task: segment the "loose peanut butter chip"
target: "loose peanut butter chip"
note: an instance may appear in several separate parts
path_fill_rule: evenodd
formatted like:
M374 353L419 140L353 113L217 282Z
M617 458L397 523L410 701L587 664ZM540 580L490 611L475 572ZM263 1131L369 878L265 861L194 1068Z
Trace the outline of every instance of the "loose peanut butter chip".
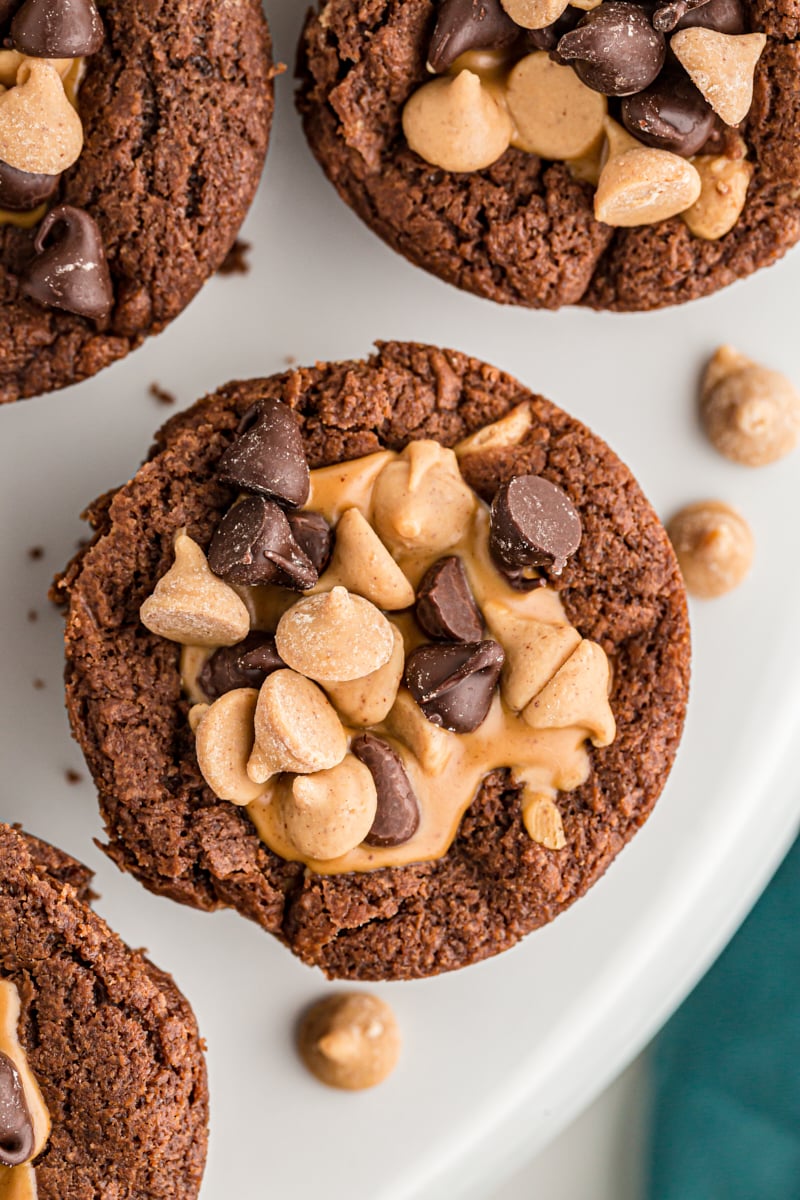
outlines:
M501 692L506 703L515 711L520 712L539 693L578 647L581 641L580 635L574 627L549 624L526 617L519 617L497 602L489 600L484 606L484 615L490 631L506 651L506 660L501 678Z
M332 591L305 597L290 608L280 619L275 636L277 650L284 662L295 671L319 682L348 682L373 673L388 662L394 649L394 638L391 625L383 614L369 601L360 596L351 594L344 587L336 586Z
M463 537L477 505L476 497L461 475L454 452L433 441L423 440L410 443L399 457L385 467L376 480L373 496L375 527L382 541L394 552L412 551L422 554L435 554L447 550Z
M455 446L454 451L459 460L464 459L475 453L484 453L498 449L505 449L518 445L524 440L532 425L531 407L529 402L524 402L513 409L504 417L492 424L478 430L464 439Z
M249 613L244 603L234 590L212 573L202 549L182 530L175 538L173 565L158 582L152 594L141 606L140 617L143 624L153 633L184 645L215 646L232 645L244 639L250 630Z
M323 693L314 683L291 670L280 670L269 676L260 689L255 714L255 745L247 765L247 773L253 781L264 784L272 775L285 771L307 774L331 768L341 762L347 750L347 737L338 717Z
M406 103L403 113L403 129L409 146L426 161L447 171L468 172L481 170L493 164L509 147L512 130L511 119L477 74L463 70L458 76L437 78L419 88Z
M226 693L214 702L201 717L196 727L196 755L200 769L207 784L218 797L238 805L245 805L263 795L264 785L252 781L247 773L247 766L255 741L254 720L259 692L253 688L239 688Z
M290 794L285 794L282 803L282 814L288 836L301 855L311 859L321 861L336 859L358 846L369 834L377 812L377 792L371 771L352 754L347 754L337 766L311 774L297 776L292 782Z
M701 179L701 193L697 200L682 216L690 231L697 237L707 240L717 240L729 232L736 224L743 210L754 167L744 159L734 159L724 156L699 156L694 158L693 164Z
M695 596L706 599L719 597L734 589L744 580L750 570L754 553L754 543L750 527L740 513L720 501L707 501L688 506L675 515L666 528L674 547L687 589Z
M588 154L602 140L608 104L606 97L585 85L571 67L557 64L544 52L535 52L520 60L510 74L507 87L507 102L516 130L514 146L544 158L557 161L576 158Z
M363 1090L382 1082L396 1067L400 1052L400 1034L394 1014L387 1004L375 996L360 992L329 997L316 1004L305 1013L298 1030L298 1050L305 1065L316 1078L329 1086L350 1090Z
M614 718L608 702L609 680L609 662L600 645L584 639L578 647L542 690L523 711L523 719L535 729L548 729L572 727L585 728L593 744L598 747L607 746L614 740L616 730Z
M766 34L732 35L701 27L679 30L671 39L671 49L707 101L726 124L735 126L745 119L752 105L755 68L767 42Z
M409 607L414 603L414 591L411 585L375 532L357 508L351 508L344 513L337 524L334 554L322 582L324 586L340 585L387 611L394 611Z
M16 86L0 95L0 160L19 170L31 173L57 175L75 163L83 147L83 130L80 118L68 100L58 71L46 60L26 59L19 68Z
M596 219L608 225L620 227L630 227L656 223L685 211L698 199L702 187L699 173L689 161L668 151L641 147L629 150L609 160L600 175L594 205Z
M523 822L532 841L551 850L562 850L566 843L561 816L555 803L550 796L524 789L522 799Z
M325 683L325 690L344 721L350 724L366 727L379 724L384 720L395 702L405 666L405 650L402 636L396 627L392 626L394 645L391 657L386 664L375 671L359 679L345 682Z
M508 15L516 24L528 29L541 29L555 22L565 11L568 6L569 0L500 0L502 6ZM577 7L586 7L586 4L578 4ZM595 6L591 1L590 6Z
M716 352L706 372L701 392L701 415L704 427L715 448L729 459L748 466L761 466L775 462L793 450L800 439L800 394L784 375L754 362L725 345Z

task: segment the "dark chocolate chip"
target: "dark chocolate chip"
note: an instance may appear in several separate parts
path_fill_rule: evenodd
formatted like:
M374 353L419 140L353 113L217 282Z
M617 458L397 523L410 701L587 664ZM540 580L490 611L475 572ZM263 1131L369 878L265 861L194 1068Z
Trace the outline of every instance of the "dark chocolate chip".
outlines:
M103 24L94 0L25 0L11 21L11 38L14 49L32 57L49 58L78 58L96 53L103 44L104 36Z
M420 626L429 637L436 639L469 642L479 641L484 633L481 616L471 591L462 560L454 555L438 560L429 568L418 587L415 613Z
M670 2L659 4L653 16L653 23L655 28L665 33L684 28L700 26L720 32L735 34L743 33L746 27L745 12L742 0L670 0Z
M21 6L22 0L0 0L0 31L10 21L14 14Z
M492 506L490 544L491 555L501 570L515 572L532 567L546 567L552 574L559 575L580 544L582 530L580 518L570 499L562 489L537 475L516 476L498 490Z
M520 33L520 29L505 12L498 0L442 0L439 6L437 19L428 54L428 64L434 72L445 72L461 54L471 50L501 48L514 42Z
M31 1158L34 1148L34 1131L32 1119L25 1099L23 1085L18 1071L12 1060L4 1053L0 1051L0 1164L6 1167L20 1166Z
M487 716L505 657L501 647L496 641L486 640L481 642L452 645L422 645L410 655L406 663L405 683L427 719L433 724L458 733L468 733L479 727Z
M419 827L420 815L418 802L400 757L389 744L369 732L352 741L350 750L369 770L375 783L377 794L377 813L369 833L364 840L369 846L386 847L401 845L410 840Z
M13 211L29 211L37 207L52 196L58 188L60 175L50 175L38 174L21 171L0 160L0 207Z
M313 564L320 576L329 563L332 553L334 536L331 528L320 513L301 511L290 511L287 515L292 532L298 544Z
M86 211L61 204L49 212L40 224L34 244L36 254L21 276L20 286L23 293L44 306L56 308L84 317L100 320L109 316L113 302L113 291L101 235L97 224Z
M562 36L557 47L559 61L568 62L587 86L608 96L624 96L640 91L653 82L663 66L666 54L666 44L662 33L656 31L643 8L623 0L610 0L584 15L575 29Z
M565 11L555 22L543 28L525 31L525 43L530 49L551 52L555 51L559 40L566 33L574 29L583 15L581 11L570 6Z
M318 573L295 539L285 513L273 502L261 496L249 496L229 510L216 529L209 548L208 561L212 571L228 581L248 585L275 584L299 591L313 587L318 580Z
M205 663L198 677L198 682L205 695L212 701L232 690L239 688L259 688L269 674L286 666L276 651L274 637L254 630L241 642L233 646L221 647L214 652Z
M706 143L714 131L717 121L715 113L685 71L667 68L650 87L621 101L621 114L624 125L635 137L646 145L665 150L687 157L697 154Z
M220 477L244 489L266 495L292 507L304 504L309 494L310 480L303 442L297 418L289 407L272 398L261 401L251 407L240 422L237 438L221 457L218 468Z

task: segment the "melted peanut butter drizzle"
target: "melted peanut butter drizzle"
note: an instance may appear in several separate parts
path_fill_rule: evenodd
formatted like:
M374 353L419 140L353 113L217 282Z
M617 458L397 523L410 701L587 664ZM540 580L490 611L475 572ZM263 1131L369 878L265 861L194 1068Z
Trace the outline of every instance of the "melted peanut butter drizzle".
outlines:
M20 1000L17 988L11 980L1 979L0 984L0 1049L13 1063L19 1075L34 1131L34 1150L32 1158L36 1158L45 1147L50 1131L50 1118L37 1082L30 1069L25 1052L18 1039L18 1025L20 1014ZM0 1200L36 1200L37 1194L35 1168L30 1161L15 1167L0 1166Z
M419 802L420 826L409 842L393 847L372 847L363 843L339 858L322 861L304 858L289 839L282 815L283 799L291 790L291 775L271 779L263 796L246 807L262 841L285 860L303 862L317 874L364 872L380 868L438 859L448 851L461 820L485 777L496 768L507 768L528 795L555 797L556 792L575 789L588 779L590 768L586 727L536 730L509 708L497 692L484 724L470 734L454 734L430 723L405 688L401 688L386 721L369 729L392 745L401 758ZM480 611L490 601L519 618L571 628L557 592L544 585L526 593L512 589L495 568L489 553L490 512L475 494L473 513L460 539L446 550L433 553L399 552L393 556L416 590L426 570L444 555L460 556ZM373 526L373 491L380 471L401 456L387 450L364 458L311 472L311 489L306 509L321 513L333 526L347 509L356 507ZM282 614L296 602L297 595L270 586L236 588L249 608L253 628L273 633ZM184 647L181 664L185 692L193 702L201 703L207 700L197 684L197 676L211 652L204 648ZM388 614L403 636L407 654L426 639L409 612ZM329 591L324 574L314 591ZM354 739L364 730L350 728L347 734Z

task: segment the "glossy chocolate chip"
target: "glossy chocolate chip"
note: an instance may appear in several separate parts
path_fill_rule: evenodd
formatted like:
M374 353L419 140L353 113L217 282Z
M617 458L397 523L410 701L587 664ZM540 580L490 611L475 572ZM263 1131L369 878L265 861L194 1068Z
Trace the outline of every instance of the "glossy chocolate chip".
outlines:
M580 517L566 493L561 488L538 476L527 475L515 477L499 489L492 504L490 543L492 556L499 568L514 571L532 567L544 567L557 576L561 573L568 559L579 547L582 533Z
M334 536L331 528L323 516L319 513L300 511L289 511L287 517L293 534L298 544L313 564L320 576L329 563L332 553Z
M276 651L274 637L254 630L241 642L233 646L218 648L207 660L198 677L198 682L205 695L212 701L232 690L240 688L259 688L269 674L286 666Z
M406 663L405 684L427 719L433 724L458 733L468 733L479 727L487 716L505 657L502 647L495 641L486 640L480 642L452 645L423 645L411 654Z
M60 309L83 317L100 320L109 316L113 303L113 289L100 231L92 217L83 210L61 204L49 212L40 225L34 243L36 254L20 277L20 287L23 293L44 306Z
M434 639L469 642L479 641L483 633L483 625L480 613L471 591L462 560L455 555L438 560L429 568L418 587L415 612L418 623L426 634Z
M0 208L21 212L33 210L52 196L58 188L60 175L51 175L37 174L21 171L0 160Z
M744 33L747 27L745 7L742 0L701 0L693 4L688 0L675 0L674 3L660 4L654 16L654 26L665 32L698 26L733 35Z
M261 496L249 496L229 510L216 529L209 548L208 561L212 571L227 581L247 585L275 584L299 591L313 587L318 580L318 574L313 564L297 543L285 514L275 503Z
M245 490L257 492L293 507L304 504L308 497L310 486L310 477L298 420L290 408L279 401L270 398L260 401L251 407L240 422L237 438L220 459L218 469L221 477Z
M6 1167L18 1166L31 1158L34 1148L34 1131L33 1124L25 1098L21 1079L18 1071L12 1060L4 1053L0 1052L0 1164Z
M104 36L103 24L94 0L25 0L14 16L11 25L11 38L14 49L32 57L51 58L78 58L96 53L103 44Z
M366 844L379 847L388 847L400 845L410 840L418 828L420 819L419 804L400 757L388 743L367 732L352 742L351 751L369 770L375 783L377 794L377 810L375 819L368 835L364 840Z
M587 86L608 96L626 96L644 89L657 77L665 61L666 45L663 34L655 30L645 10L638 5L617 0L609 0L584 16L575 29L562 36L558 43L557 52L560 61L569 63Z
M498 0L442 0L439 6L437 20L432 37L428 54L428 64L433 71L438 73L445 72L459 56L470 50L501 48L512 43L520 35L520 29L505 12Z
M646 145L665 150L687 157L697 154L710 138L716 127L717 119L713 110L685 72L669 68L647 89L622 100L621 113L623 124L635 137Z

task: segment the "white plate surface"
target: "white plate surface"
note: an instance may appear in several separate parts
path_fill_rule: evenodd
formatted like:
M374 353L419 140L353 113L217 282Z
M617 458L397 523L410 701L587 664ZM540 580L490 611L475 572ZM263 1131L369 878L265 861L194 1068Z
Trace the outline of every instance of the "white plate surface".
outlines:
M255 1200L265 1194L378 1200L489 1195L495 1181L557 1132L654 1032L742 917L790 840L799 814L795 745L800 728L800 650L798 643L800 457L758 472L737 467L716 456L697 428L694 400L698 373L709 352L726 340L800 379L795 297L800 286L800 254L707 301L662 314L624 317L569 311L553 314L507 310L462 294L407 264L376 240L339 201L308 153L292 103L291 73L278 80L278 113L265 180L242 235L252 243L250 275L215 279L165 335L76 389L8 407L0 415L2 693L0 813L72 852L97 870L99 910L124 937L171 971L192 1001L209 1047L213 1132L203 1200ZM402 1064L392 1079L373 1094L347 1095L326 1091L307 1076L294 1057L290 1032L298 1009L332 987L257 929L233 914L201 915L148 895L133 879L121 876L91 841L103 835L91 784L67 784L64 771L84 769L67 727L61 692L61 619L44 600L49 577L66 561L84 530L77 515L94 496L128 478L146 452L154 430L169 413L146 393L153 380L174 391L183 406L228 379L284 370L289 355L302 362L365 355L376 338L418 339L466 350L511 372L589 424L630 464L661 514L701 497L717 497L737 504L752 522L758 550L753 574L737 593L692 610L695 657L690 719L677 766L652 820L591 893L558 921L495 961L441 979L376 988L395 1007L406 1039ZM272 18L278 56L291 64L304 4L274 0ZM46 554L33 562L27 549L39 544Z

